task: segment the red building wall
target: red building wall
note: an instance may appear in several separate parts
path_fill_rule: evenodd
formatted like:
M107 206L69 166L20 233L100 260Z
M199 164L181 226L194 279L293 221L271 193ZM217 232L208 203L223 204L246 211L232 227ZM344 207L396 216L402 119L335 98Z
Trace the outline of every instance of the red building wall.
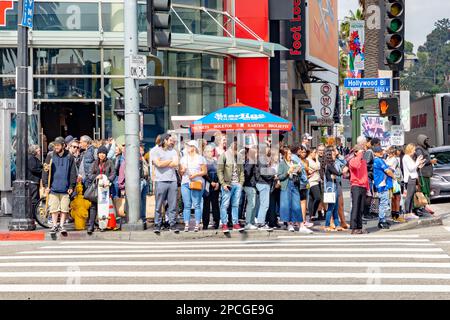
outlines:
M236 60L236 97L241 103L267 111L269 110L269 58L240 58ZM269 11L268 0L259 0L255 1L243 0L235 0L235 15L261 38L265 41L269 41ZM255 39L246 31L240 27L236 27L236 37L242 38Z

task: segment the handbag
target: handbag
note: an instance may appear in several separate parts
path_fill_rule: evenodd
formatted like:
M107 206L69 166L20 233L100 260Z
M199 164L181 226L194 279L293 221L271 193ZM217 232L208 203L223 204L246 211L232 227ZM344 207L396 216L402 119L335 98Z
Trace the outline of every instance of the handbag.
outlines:
M370 203L370 208L369 210L370 214L377 215L379 215L379 212L380 200L378 196L378 194L373 191L373 196Z
M424 207L428 205L428 200L422 192L416 192L414 195L414 207L416 208L420 208Z
M336 204L336 190L333 182L332 186L327 188L326 172L324 175L324 184L325 190L323 200L324 203L331 204Z
M191 190L195 190L199 191L203 190L203 185L202 181L192 181L191 183L190 181L189 187Z
M87 189L84 194L84 198L90 201L91 202L97 203L98 199L98 194L97 181L95 181L91 183Z

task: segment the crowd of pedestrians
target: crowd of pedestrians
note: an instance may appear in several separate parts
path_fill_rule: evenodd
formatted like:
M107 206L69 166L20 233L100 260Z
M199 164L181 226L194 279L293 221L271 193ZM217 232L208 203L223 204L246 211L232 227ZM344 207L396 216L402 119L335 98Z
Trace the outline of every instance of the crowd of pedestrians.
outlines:
M392 223L401 223L434 213L429 207L430 181L436 161L430 158L428 137L420 135L416 144L399 147L382 148L378 138L359 137L354 147L350 150L341 146L340 142L332 138L316 147L311 146L312 137L308 134L303 135L301 143L291 146L282 143L274 149L270 141L260 145L246 145L240 148L236 140L228 145L226 135L216 134L212 141L198 140L179 142L176 136L162 134L156 138L156 145L147 152L142 145L139 164L141 199L140 223L147 227L146 198L150 194L155 196L154 233L160 233L164 228L179 234L178 224L182 218L185 232L219 228L224 232L251 230L271 231L276 228L307 234L313 233L313 227L324 221L323 231L338 232L351 229L352 234L367 233L363 228L364 221L378 219L378 229L388 229ZM39 146L29 146L29 177L34 204L39 200L39 183L43 185L48 196L48 206L51 217L51 232L66 235L65 223L70 211L70 204L77 183L82 185L85 191L105 174L112 199L126 199L125 184L125 144L112 139L99 141L83 135L80 139L69 136L56 138L50 145L44 163L40 162L41 152ZM344 188L347 184L351 187L351 217L348 225L344 210ZM87 220L87 233L94 233L97 208L95 204L90 208Z

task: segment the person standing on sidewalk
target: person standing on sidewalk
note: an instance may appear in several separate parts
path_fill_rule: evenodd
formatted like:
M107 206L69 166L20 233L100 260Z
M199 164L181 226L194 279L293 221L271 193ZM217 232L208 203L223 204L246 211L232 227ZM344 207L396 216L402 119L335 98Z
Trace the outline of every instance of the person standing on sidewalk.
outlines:
M246 148L245 152L246 151L244 167L244 174L245 178L243 187L247 198L247 203L245 211L246 223L245 230L256 230L259 228L255 225L256 209L257 192L256 185L257 184L256 175L257 167L256 150L252 148Z
M98 159L94 161L90 170L87 180L87 185L90 185L98 180L102 180L102 175L105 175L108 179L109 185L110 187L115 180L116 174L114 165L111 160L107 158L108 150L106 146L100 146L97 153ZM97 204L93 203L89 210L89 217L87 233L90 235L93 233L95 226L95 220L97 216ZM104 185L106 188L108 185Z
M220 187L218 178L217 173L217 159L214 158L214 147L211 145L207 145L204 152L204 156L206 160L207 170L207 174L205 178L210 187L205 192L203 196L204 201L202 222L203 220L203 228L204 230L208 229L210 221L210 215L212 211L214 225L214 229L218 229L220 224L220 208L219 203Z
M317 149L313 148L310 152L308 159L309 166L308 177L310 185L310 190L309 194L308 207L309 214L312 219L316 214L321 201L321 188L320 167L320 163L318 159ZM322 220L325 218L319 214L318 220Z
M311 234L313 232L305 226L303 221L300 202L301 202L300 193L300 177L299 177L301 166L292 161L292 155L291 150L287 147L281 148L281 151L283 158L280 162L278 170L278 178L281 184L280 207L280 220L288 224L288 231L293 232L295 231L294 224L300 224L299 231L301 233Z
M350 227L346 222L344 208L344 200L342 184L342 175L347 174L349 170L347 162L344 157L337 148L335 148L336 158L335 166L340 175L336 176L337 188L338 196L338 213L340 221L340 226L344 229L349 229Z
M404 178L406 196L405 201L405 219L408 220L418 219L418 216L413 213L414 205L413 207L414 196L416 192L418 176L418 169L422 168L426 161L422 155L418 156L416 160L413 159L416 153L416 146L413 144L408 144L405 149L405 154L402 160L403 166L403 180Z
M419 182L421 191L425 196L428 200L428 204L429 202L431 189L430 184L430 180L433 175L433 165L437 164L437 159L431 159L429 150L430 146L430 139L425 135L420 134L417 138L417 145L415 153L417 157L422 156L424 163L423 167L419 171ZM424 210L430 214L434 214L433 210L427 206L423 209L419 207L419 214L423 214Z
M363 228L363 223L362 218L366 201L366 195L369 190L369 184L367 168L367 161L363 158L364 152L364 147L361 145L356 145L353 150L354 156L349 162L351 192L352 209L351 207L351 224L352 234L361 234L368 233Z
M177 151L174 148L175 142L170 134L163 134L161 137L161 143L160 148L155 149L153 152L153 160L155 175L155 221L154 232L159 234L161 230L162 216L162 208L166 200L168 203L168 207L170 230L176 233L180 233L176 226L177 198L178 194L177 175L176 170L179 166L179 159Z
M189 226L191 213L191 209L193 206L195 213L195 227L194 231L197 232L200 230L200 224L202 216L201 203L202 197L204 190L204 181L203 176L207 175L207 169L206 160L199 153L199 147L197 141L192 140L187 143L188 150L180 162L180 175L182 176L181 187L182 198L184 207L183 212L183 218L185 225L185 232L189 232ZM193 182L196 182L197 188L193 188Z
M31 145L29 148L28 163L27 178L30 182L30 192L33 209L34 209L40 199L39 191L40 183L42 176L43 166L40 159L41 155L41 148L37 145Z
M383 158L384 153L382 148L379 146L375 146L373 149L374 156L375 156L373 168L374 172L374 188L378 193L379 198L380 202L379 209L379 219L378 228L383 229L389 229L390 225L387 221L386 217L390 214L391 210L390 201L390 190L393 186L393 179L395 179L395 175L393 171L388 166Z
M395 179L393 181L393 185L391 203L391 215L394 221L399 223L403 223L405 222L404 218L400 216L401 212L400 210L401 194L401 183L403 179L402 175L402 171L400 166L400 162L397 156L397 147L392 146L387 150L388 156L386 160L386 164L391 168L395 175Z
M274 229L266 223L266 219L267 215L270 205L270 200L271 190L274 179L274 172L272 171L271 164L270 149L266 149L268 150L258 159L258 164L256 167L256 188L259 194L259 206L257 218L257 226L259 230L271 231Z
M52 216L52 227L50 232L53 236L59 231L63 236L67 236L67 232L64 226L66 218L70 211L70 195L72 194L76 184L77 174L74 160L68 151L64 149L65 143L64 138L60 137L57 137L54 142L54 149L52 153L48 154L45 163L48 170L44 170L42 179L46 195L49 195L49 211ZM51 175L50 186L48 183L49 171L51 171ZM60 224L58 224L58 219L60 216Z
M228 224L228 210L231 202L232 212L232 216L233 230L238 231L243 230L238 222L239 207L242 190L245 179L243 160L238 154L238 149L237 142L233 142L229 149L219 157L218 164L218 175L222 193L221 208L221 215L222 229L224 233L229 233Z

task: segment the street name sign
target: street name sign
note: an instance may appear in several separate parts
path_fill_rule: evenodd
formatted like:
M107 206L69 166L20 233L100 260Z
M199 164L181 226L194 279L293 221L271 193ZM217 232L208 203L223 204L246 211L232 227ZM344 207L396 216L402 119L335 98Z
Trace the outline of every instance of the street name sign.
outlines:
M24 0L23 5L23 11L22 20L20 24L21 26L26 27L32 29L33 27L34 6L34 0Z
M387 78L346 78L344 81L344 87L350 89L368 89L373 88L377 92L389 92L391 87L391 79Z

